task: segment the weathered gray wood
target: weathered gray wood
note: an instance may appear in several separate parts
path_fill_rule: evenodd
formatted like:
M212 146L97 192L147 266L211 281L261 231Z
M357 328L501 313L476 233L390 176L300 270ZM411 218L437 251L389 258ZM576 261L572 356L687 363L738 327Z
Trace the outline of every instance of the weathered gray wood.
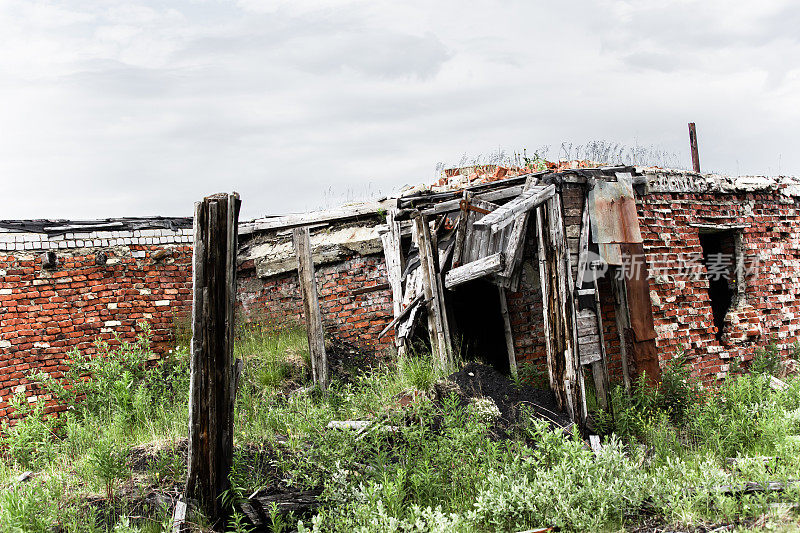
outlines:
M630 321L628 313L627 294L624 280L616 279L618 277L611 275L611 281L615 297L615 319L620 341L620 354L622 366L623 378L623 382L626 390L630 391L631 384L630 371L628 361L626 330L630 327Z
M404 309L379 333L378 338L380 338L384 335L391 329L404 319L413 311L415 307L423 301L424 294L418 294L405 309Z
M770 380L770 387L774 390L781 390L785 389L788 385L787 383L771 375Z
M603 409L608 409L609 405L609 399L608 395L610 387L607 364L607 357L602 320L602 308L600 303L599 292L597 282L597 277L592 275L592 283L594 290L594 301L601 354L600 360L592 364L592 372L595 385L596 396L600 404Z
M536 206L553 197L555 193L555 185L549 185L547 186L536 186L524 191L521 195L475 222L475 225L486 227L493 233L497 232L513 222L514 218L518 215L526 212Z
M550 298L550 291L549 289L551 276L544 238L545 234L544 229L544 218L542 205L535 208L536 218L536 222L540 286L542 294L543 328L549 383L551 390L556 391L558 386L555 377L555 372L554 349L550 321L551 308L553 304Z
M452 361L452 355L450 340L446 334L444 322L446 318L444 314L443 301L440 290L429 225L427 220L423 215L419 215L414 218L416 235L418 244L425 299L428 303L428 328L436 364L441 369L449 368Z
M517 196L524 191L524 186L519 185L475 195L475 198L485 201L494 202ZM461 198L442 202L430 208L420 211L424 216L431 216L455 211L460 209ZM473 194L465 190L464 193Z
M444 335L447 342L448 360L452 362L451 336L449 326L448 307L445 298L444 282L442 274L442 265L446 263L448 254L453 251L448 249L442 250L439 249L437 232L433 231L428 234L430 240L432 255L434 259L432 263L434 271L434 278L436 286L435 296L439 298L439 308L441 312ZM430 224L426 227L430 230Z
M510 371L512 375L517 375L517 368L514 344L513 334L510 317L508 311L506 293L504 287L498 287L498 293L500 304L501 313L503 320L505 337Z
M588 201L585 200L584 203L582 215L581 229L579 241L578 252L579 255L578 260L575 288L579 290L583 287L584 279L587 266L588 257L589 233L589 208Z
M268 494L263 489L253 494L246 500L237 505L251 523L256 526L258 531L267 530L272 531L272 515L276 512L281 517L288 522L292 513L295 518L314 511L321 505L320 497L322 489L315 489L300 491L293 493L284 493Z
M556 390L556 395L561 395L568 414L582 429L585 420L586 412L584 389L576 343L577 329L571 290L574 285L569 257L566 248L566 241L562 216L560 195L556 194L547 200L548 222L550 232L555 291L557 298L557 307L552 317L557 326L554 330L558 347L556 354L564 360L556 366L562 373L556 372L556 382L563 381Z
M412 307L411 304L417 297L424 297L424 292L421 268L416 268L408 274L404 284L403 303L403 309L411 308L410 314L408 314L395 325L395 336L407 340L413 328L414 322L421 306L417 305Z
M460 266L462 262L463 251L466 238L469 220L469 211L466 207L472 199L471 193L465 190L463 193L463 197L459 204L461 206L461 210L458 221L455 238L455 245L453 254L452 265L456 267Z
M513 227L507 241L506 250L507 265L503 272L499 275L503 288L513 288L515 284L512 276L517 272L522 261L529 220L529 212L515 216ZM529 179L523 187L523 190L526 191L535 185L535 180Z
M499 252L492 255L482 258L452 269L445 274L445 286L450 289L464 283L502 271L505 266L504 254Z
M185 502L181 500L178 500L175 505L172 521L172 533L183 533L186 529L186 522L187 506Z
M304 315L311 359L312 373L314 380L324 391L327 387L328 381L327 357L324 341L324 332L318 298L313 260L311 254L310 235L307 227L295 228L293 234L294 244L298 262L298 276L303 298Z
M599 435L590 435L589 438L591 448L595 455L599 455L603 452L603 447L601 443Z
M402 279L402 271L403 267L401 243L401 233L399 223L395 221L395 209L391 209L387 214L387 222L389 231L381 235L382 242L386 261L387 277L392 290L393 304L393 315L396 320L403 310L402 305L403 296ZM405 352L405 338L395 335L395 345L398 351L398 356L402 356Z
M490 232L485 228L482 229L474 226L474 222L486 214L473 209L469 209L466 214L468 218L460 263L462 265L490 255L489 252L493 242L502 238L500 234L494 234ZM492 203L473 198L469 204L474 208L490 212L498 208L497 204Z
M233 355L233 333L236 290L236 264L238 216L240 205L238 193L209 196L195 205L193 267L193 297L192 318L193 332L190 370L188 468L186 487L186 500L196 502L203 513L212 523L217 523L224 517L219 496L228 489L233 450L233 426L235 391L235 377Z
M352 206L347 206L329 210L295 214L266 218L242 223L239 233L244 235L259 231L267 231L277 229L285 229L311 225L316 223L368 216L377 216L382 209L386 209L388 205L384 202L371 202Z

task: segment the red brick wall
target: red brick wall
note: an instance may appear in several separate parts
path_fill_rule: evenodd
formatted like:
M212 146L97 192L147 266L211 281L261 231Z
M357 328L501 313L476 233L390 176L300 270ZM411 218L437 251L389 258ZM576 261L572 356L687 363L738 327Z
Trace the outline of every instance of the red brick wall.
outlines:
M525 363L531 363L537 370L547 373L546 355L544 341L542 296L538 268L537 243L534 223L530 224L526 238L523 259L523 267L518 291L506 291L508 309L514 341L515 356L518 362Z
M57 374L64 370L64 361L74 347L86 354L95 353L94 341L98 338L112 340L114 332L127 341L133 339L139 330L137 322L148 321L152 327L154 346L157 352L167 346L172 334L175 314L189 314L191 307L191 246L174 246L168 255L156 262L149 255L163 247L132 245L130 249L138 258L106 251L108 263L102 266L95 265L94 250L81 249L59 254L58 267L52 270L42 269L41 252L0 252L0 350L0 419L7 414L8 402L16 390L24 390L31 400L35 394L26 378L29 371L34 370Z
M658 346L662 364L675 354L680 345L691 358L695 373L709 382L727 372L732 358L751 359L757 348L766 346L771 339L775 339L784 355L797 340L800 326L800 211L796 205L778 193L702 194L672 194L658 193L640 198L637 203L641 229L651 273L650 284ZM708 280L702 275L693 280L682 271L677 254L702 254L697 229L692 224L744 224L750 226L742 229L745 260L755 267L746 278L743 302L727 316L722 342L716 340L708 289Z
M387 283L384 256L376 255L366 256L354 255L341 263L317 266L316 273L319 300L326 334L369 351L385 355L393 352L393 332L389 332L381 339L377 338L379 333L392 319L392 295L388 288L356 295L352 291ZM290 272L264 279L257 277L251 262L242 265L239 272L238 301L240 317L252 321L257 320L277 328L290 327L304 323L302 316L302 302L296 272Z

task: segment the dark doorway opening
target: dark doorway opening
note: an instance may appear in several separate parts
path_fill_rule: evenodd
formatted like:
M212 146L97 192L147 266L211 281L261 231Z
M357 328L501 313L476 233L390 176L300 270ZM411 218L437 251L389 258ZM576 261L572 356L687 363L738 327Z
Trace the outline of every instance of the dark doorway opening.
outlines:
M741 282L737 275L737 263L736 250L737 232L733 230L708 230L698 234L703 253L703 260L709 283L709 294L716 332L716 340L722 340L725 316L735 301L737 293L737 282Z
M446 291L448 311L450 318L454 349L459 349L461 357L465 360L479 360L490 365L500 372L506 374L510 374L510 367L498 287L490 282L479 279L459 286L453 291Z

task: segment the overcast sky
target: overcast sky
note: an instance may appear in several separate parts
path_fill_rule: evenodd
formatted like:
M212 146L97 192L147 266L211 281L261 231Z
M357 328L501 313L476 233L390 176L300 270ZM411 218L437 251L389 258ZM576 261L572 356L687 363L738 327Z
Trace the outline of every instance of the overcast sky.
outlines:
M550 146L549 157L556 160L562 142L580 145L593 140L649 146L675 154L678 164L689 166L686 122L697 122L702 169L735 174L800 174L800 6L791 0L729 1L488 1L204 0L119 2L99 0L0 0L0 218L88 218L149 215L191 215L192 202L211 192L237 190L243 198L242 218L313 209L371 195L390 194L401 185L431 181L439 162L451 164L497 153Z

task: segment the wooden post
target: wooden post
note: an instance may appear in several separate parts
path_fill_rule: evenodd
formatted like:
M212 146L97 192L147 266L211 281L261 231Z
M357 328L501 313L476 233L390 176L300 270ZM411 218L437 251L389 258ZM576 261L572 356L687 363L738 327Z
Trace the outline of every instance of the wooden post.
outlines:
M546 259L550 267L552 289L550 297L554 300L550 303L552 335L551 339L554 344L553 354L555 390L556 396L561 399L559 406L565 409L573 421L583 429L585 418L585 399L583 378L578 360L576 339L577 331L572 294L574 284L564 231L560 193L547 200L546 207L550 241L547 251L551 253Z
M210 196L195 204L193 267L192 349L190 371L188 464L186 498L195 502L212 524L219 524L225 517L219 496L229 488L229 476L233 456L234 386L233 335L236 286L237 231L240 200L237 193L226 194L222 193Z
M543 331L544 335L549 382L551 390L555 392L557 388L554 371L555 366L553 353L554 349L551 332L550 319L550 310L552 303L550 299L550 294L549 287L551 275L547 258L544 237L544 226L543 206L538 206L535 208L536 218L537 240L537 256L539 267L540 286L542 295ZM557 397L560 403L560 396Z
M630 371L628 361L628 348L626 332L630 326L630 321L628 313L627 295L624 280L618 278L615 271L611 278L611 282L614 294L615 312L615 319L620 341L620 352L623 377L623 381L626 391L630 391L631 385Z
M689 130L690 147L693 167L693 171L697 173L701 173L700 167L698 147L695 123L692 122L688 124Z
M428 327L434 359L440 369L447 369L452 362L452 354L449 333L445 325L444 305L435 261L431 235L426 216L419 214L414 218L422 275L425 298L428 303Z
M307 226L293 229L293 237L298 263L298 277L303 299L304 311L311 360L313 379L324 390L328 387L328 376L327 359L324 342L324 332L318 298L310 240L310 233Z
M516 361L512 327L508 310L506 292L503 287L498 287L498 293L500 304L501 313L503 318L505 339L506 340L508 360L511 374L516 376L518 371Z
M399 223L395 221L395 209L393 208L387 213L387 223L389 230L381 235L382 244L384 251L387 273L387 279L392 290L393 304L393 316L396 320L403 311L402 303L403 299L402 272L403 274L403 260L401 242L401 232ZM406 343L404 338L395 333L395 344L398 353L398 357L402 357L406 352Z

